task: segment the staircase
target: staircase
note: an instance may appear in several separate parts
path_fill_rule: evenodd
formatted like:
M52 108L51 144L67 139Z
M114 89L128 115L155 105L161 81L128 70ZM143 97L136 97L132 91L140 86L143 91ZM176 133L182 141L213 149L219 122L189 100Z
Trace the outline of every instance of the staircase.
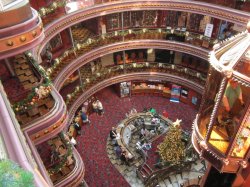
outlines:
M206 168L206 166L204 162L200 160L199 160L192 164L190 169L187 169L183 168L183 170L170 172L170 174L163 175L162 180L153 179L152 181L148 181L145 185L145 186L149 186L168 187L177 187L184 186L182 187L193 185L199 185L201 182L202 176L204 175Z

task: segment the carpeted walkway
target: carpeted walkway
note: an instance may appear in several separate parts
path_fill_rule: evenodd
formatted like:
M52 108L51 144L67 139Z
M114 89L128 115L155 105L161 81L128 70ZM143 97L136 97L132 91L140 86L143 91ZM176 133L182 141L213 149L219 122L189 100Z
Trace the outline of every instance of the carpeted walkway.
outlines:
M104 107L105 113L102 117L95 114L90 115L91 125L83 126L82 131L82 135L77 137L77 141L78 143L77 148L83 159L86 169L85 180L90 187L99 186L107 187L118 186L125 187L129 185L122 176L111 163L107 155L106 148L106 144L109 133L112 126L116 126L121 120L125 118L125 114L133 108L135 108L138 112L143 110L144 108L148 108L152 107L156 109L157 112L161 114L164 109L169 113L169 118L174 121L178 118L183 120L182 124L184 129L191 129L192 122L195 117L196 113L194 109L189 106L182 103L171 103L167 98L152 96L136 96L129 98L120 98L114 91L111 87L110 87L103 90L95 96L102 102Z

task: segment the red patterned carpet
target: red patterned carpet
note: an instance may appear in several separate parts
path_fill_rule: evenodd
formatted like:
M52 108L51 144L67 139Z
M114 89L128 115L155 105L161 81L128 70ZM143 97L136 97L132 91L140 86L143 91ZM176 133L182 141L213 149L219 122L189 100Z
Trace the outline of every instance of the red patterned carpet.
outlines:
M196 115L196 111L192 108L185 104L181 103L171 103L167 98L152 96L134 96L130 98L120 98L114 91L111 87L110 87L103 90L95 96L102 102L104 107L105 113L102 117L95 114L90 115L91 125L87 125L82 128L82 135L77 137L77 141L78 143L77 148L82 157L85 164L86 170L85 180L90 187L109 187L118 186L125 187L129 185L122 176L111 163L107 155L106 148L106 143L109 132L112 126L117 126L118 123L125 118L125 114L133 108L135 108L138 112L143 110L144 108L148 108L152 107L156 109L157 112L161 114L164 109L169 113L169 118L174 121L178 118L183 120L182 122L184 129L191 129L192 122Z

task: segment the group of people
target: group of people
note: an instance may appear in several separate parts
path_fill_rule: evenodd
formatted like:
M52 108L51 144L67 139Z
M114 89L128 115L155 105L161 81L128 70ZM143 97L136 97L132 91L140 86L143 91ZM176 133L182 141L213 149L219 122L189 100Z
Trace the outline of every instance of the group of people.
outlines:
M121 138L120 137L119 133L117 133L115 127L112 127L111 131L110 129L110 136L113 146L114 144L114 149L117 156L119 158L126 164L129 165L129 164L133 157L132 154L127 151L126 150L125 148L121 146L117 143L117 139Z
M94 112L101 116L104 114L104 111L102 103L98 100L94 101L93 101L92 105L93 109Z

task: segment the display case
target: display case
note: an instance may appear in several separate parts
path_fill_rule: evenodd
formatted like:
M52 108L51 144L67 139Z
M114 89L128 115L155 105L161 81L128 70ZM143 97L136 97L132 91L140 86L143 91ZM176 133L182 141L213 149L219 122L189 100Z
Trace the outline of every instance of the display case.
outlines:
M116 91L119 95L121 98L126 97L130 97L131 95L131 82L123 82L119 83L115 85L114 86L114 87Z
M170 97L170 87L169 89L168 84L160 82L155 82L149 81L145 82L135 81L133 82L132 83L132 95L145 94L151 94L161 96L163 96L163 92L165 97Z

